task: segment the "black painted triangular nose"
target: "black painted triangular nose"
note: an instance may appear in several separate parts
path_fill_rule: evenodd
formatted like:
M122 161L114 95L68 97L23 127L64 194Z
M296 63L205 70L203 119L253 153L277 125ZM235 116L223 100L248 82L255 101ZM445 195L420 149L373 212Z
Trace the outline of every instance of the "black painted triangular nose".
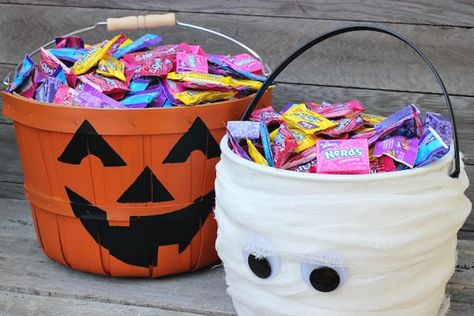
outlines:
M150 169L149 167L145 167L145 168L137 178L132 184L121 196L117 201L120 203L129 203L152 202L156 202L171 201L175 199L171 195Z

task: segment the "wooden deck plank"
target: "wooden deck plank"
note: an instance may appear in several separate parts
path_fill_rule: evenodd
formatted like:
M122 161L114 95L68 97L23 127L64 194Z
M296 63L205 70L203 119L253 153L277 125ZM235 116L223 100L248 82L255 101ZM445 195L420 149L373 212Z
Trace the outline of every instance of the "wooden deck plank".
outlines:
M363 21L420 24L468 26L473 26L474 8L470 2L465 0L456 0L447 2L442 0L407 0L403 1L391 0L368 1L362 0L354 0L349 2L316 0L310 1L298 0L294 1L282 0L255 0L227 1L209 0L204 3L191 0L161 2L153 0L130 1L110 0L91 1L87 0L10 0L6 3L45 4L59 6L107 8L141 10L153 10L177 12L227 14L257 16L269 16L292 17L314 19Z
M346 34L304 54L282 75L281 80L285 82L350 87L358 87L404 91L439 92L435 80L421 60L400 43L387 36L366 32L359 32L355 34ZM182 13L178 17L183 21L215 29L243 41L267 58L269 64L274 67L290 52L318 34L346 25L361 24L347 21L326 21L291 18ZM3 4L0 8L4 17L0 35L5 40L0 55L0 63L16 63L21 59L25 52L33 50L54 36L90 25L111 16L121 16L135 13L128 10L77 8L73 10L67 7L11 5ZM404 35L424 50L438 68L450 93L466 96L474 96L474 74L471 70L474 65L474 29L466 28L384 23L380 24ZM191 32L187 29L161 30L166 42L177 42L185 40L200 44L210 52L236 52L241 50L231 43L200 32ZM88 37L91 42L102 40L109 35L98 31ZM24 35L19 41L17 34L20 24ZM50 23L52 16L56 17L54 23ZM245 24L245 28L237 27Z
M100 302L90 301L92 300L62 298L24 294L5 291L0 291L0 300L2 304L0 307L0 312L10 315L48 315L52 316L73 315L101 315L105 316L128 315L132 315L149 316L153 315L168 316L195 316L204 314L188 313L184 312L167 310L158 308L152 308Z
M2 212L0 219L0 238L2 242L0 249L0 314L19 308L37 314L52 302L70 304L71 311L79 311L84 305L93 308L121 312L120 305L125 309L122 313L143 310L145 315L156 311L156 315L163 310L195 314L218 315L234 315L230 298L225 293L224 272L222 268L209 269L197 273L180 275L156 280L113 278L99 276L73 271L51 261L44 256L35 236L26 202L0 198L0 208ZM474 305L474 242L460 239L458 267L448 286L452 301L452 316L467 315ZM15 302L23 303L25 307L18 307ZM65 306L64 312L66 315L69 307Z

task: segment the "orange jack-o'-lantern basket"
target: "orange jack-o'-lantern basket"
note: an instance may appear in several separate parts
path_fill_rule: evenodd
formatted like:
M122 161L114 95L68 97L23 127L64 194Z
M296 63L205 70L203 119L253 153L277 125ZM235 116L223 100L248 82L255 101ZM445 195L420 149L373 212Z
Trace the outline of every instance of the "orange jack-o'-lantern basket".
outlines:
M4 114L13 120L24 173L24 190L30 205L39 243L48 257L66 266L83 271L114 276L155 277L195 270L214 264L218 259L214 246L216 235L216 224L213 217L215 167L220 155L218 143L225 132L225 121L240 119L253 96L188 107L133 109L98 109L42 103L18 95L3 92ZM172 14L162 16L132 17L108 20L95 25L107 25L108 30L117 30L176 25L198 28L229 39L245 48L256 57L260 59L251 49L233 39L214 31L176 21ZM272 95L268 93L261 104L270 105Z

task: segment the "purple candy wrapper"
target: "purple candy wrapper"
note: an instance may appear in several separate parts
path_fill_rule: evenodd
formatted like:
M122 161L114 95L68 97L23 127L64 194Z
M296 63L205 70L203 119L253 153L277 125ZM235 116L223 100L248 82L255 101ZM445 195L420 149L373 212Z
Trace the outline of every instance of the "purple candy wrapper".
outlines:
M37 89L35 95L35 100L42 102L52 103L59 87L60 86L64 84L60 80L54 77L48 77Z
M392 136L394 137L387 138L382 141L376 142L374 146L373 157L379 157L383 155L388 156L401 163L402 163L411 168L413 168L415 164L417 158L418 148L418 138L413 138L409 139L405 137L401 136Z
M229 138L230 146L234 153L241 157L250 161L252 161L252 160L244 149L240 146L238 141L233 137L229 131L228 130L227 134Z
M450 146L452 140L453 134L451 122L447 118L442 115L438 113L431 112L427 112L426 115L424 127L425 133L429 128L429 127L433 128L436 132L441 138L446 145Z
M102 93L90 85L85 83L81 83L75 88L78 93L78 97L74 98L76 102L77 100L77 104L88 107L109 108L126 108L124 105Z
M395 132L395 135L407 137L407 138L420 137L423 133L422 125L420 117L420 112L414 104L411 104L406 106L397 112L391 115L379 123L375 125L376 134L368 139L369 145L373 144L378 139Z
M250 139L260 139L260 123L251 121L229 121L227 124L227 130L234 138L239 139L249 138Z
M55 48L67 48L80 49L84 48L84 42L80 37L74 36L70 36L66 37L56 37L55 40Z

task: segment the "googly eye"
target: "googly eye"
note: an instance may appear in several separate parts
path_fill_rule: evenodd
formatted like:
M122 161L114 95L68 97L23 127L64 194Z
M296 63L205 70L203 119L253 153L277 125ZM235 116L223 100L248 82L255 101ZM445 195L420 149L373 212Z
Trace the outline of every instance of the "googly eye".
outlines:
M268 279L274 276L278 272L279 268L279 261L277 257L273 255L262 256L254 254L244 250L243 253L243 258L246 264L250 269L254 275L260 278L264 279Z
M302 277L306 284L312 288L318 291L323 292L330 292L336 290L341 284L344 280L346 276L346 269L339 267L333 267L307 263L302 263L301 267L301 271Z

